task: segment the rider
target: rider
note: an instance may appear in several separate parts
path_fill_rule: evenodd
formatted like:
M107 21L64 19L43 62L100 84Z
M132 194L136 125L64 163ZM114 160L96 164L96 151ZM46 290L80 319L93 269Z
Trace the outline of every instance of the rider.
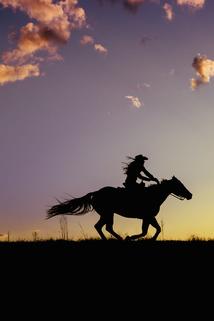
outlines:
M124 169L124 171L127 176L125 182L122 184L128 189L132 189L132 190L139 187L139 185L141 186L145 186L145 184L143 181L154 181L159 184L159 180L156 178L146 170L144 166L145 160L148 160L148 158L142 155L138 155L134 157L136 158L128 157L133 160L133 161L128 164L127 165ZM137 180L138 178L142 180L142 182L139 184L138 185ZM142 172L147 176L142 176L141 173Z

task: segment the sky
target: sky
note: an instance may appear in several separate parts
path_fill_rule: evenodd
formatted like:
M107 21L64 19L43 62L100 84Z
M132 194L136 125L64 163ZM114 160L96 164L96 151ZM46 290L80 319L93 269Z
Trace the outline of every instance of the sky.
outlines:
M214 52L213 32L214 24L214 2L210 0L176 0L172 1L144 0L86 0L66 0L62 1L44 0L0 0L0 143L1 147L0 162L1 170L0 199L0 239L4 239L9 230L12 239L30 239L34 230L41 238L60 237L59 217L46 220L46 210L56 203L56 199L64 200L70 197L79 197L105 186L122 186L125 178L122 168L128 157L142 154L148 157L144 167L159 179L170 179L174 174L193 193L193 199L181 201L170 196L163 204L156 220L164 225L164 239L186 239L193 235L206 238L214 238L214 174L213 170L214 156L213 142L214 132L213 120ZM69 238L97 237L94 225L100 217L95 212L76 217L67 215ZM125 219L115 214L114 230L123 235L141 233L141 221L134 219ZM149 236L155 232L151 226Z

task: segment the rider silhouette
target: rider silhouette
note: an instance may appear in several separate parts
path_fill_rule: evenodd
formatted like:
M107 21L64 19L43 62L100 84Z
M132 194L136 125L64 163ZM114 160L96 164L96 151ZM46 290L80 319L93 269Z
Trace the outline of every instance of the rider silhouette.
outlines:
M144 166L145 160L148 160L148 158L142 155L138 155L134 157L136 158L128 157L133 160L133 161L128 164L127 165L124 169L124 171L127 176L125 181L123 184L127 189L131 189L132 190L137 188L140 186L145 186L145 183L142 181L154 181L158 183L159 183L158 179L156 178L150 173L146 170ZM139 185L137 182L137 178L141 179L141 183ZM141 173L142 172L147 176L142 176Z

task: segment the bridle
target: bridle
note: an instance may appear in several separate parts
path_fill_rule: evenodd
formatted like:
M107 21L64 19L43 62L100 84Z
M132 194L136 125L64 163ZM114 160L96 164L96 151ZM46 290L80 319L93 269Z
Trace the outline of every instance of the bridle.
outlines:
M173 193L171 193L169 194L176 198L183 201L185 198L186 197L180 196L178 196Z
M171 195L176 198L183 201L185 198L185 197L174 195L176 194L171 193L170 195Z

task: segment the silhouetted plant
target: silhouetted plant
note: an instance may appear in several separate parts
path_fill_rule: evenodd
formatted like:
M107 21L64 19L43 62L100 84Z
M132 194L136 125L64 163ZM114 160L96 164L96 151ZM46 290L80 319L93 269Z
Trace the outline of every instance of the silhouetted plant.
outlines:
M193 235L190 236L188 240L191 241L204 241L205 239L193 234Z
M78 225L80 226L81 234L83 235L83 239L87 240L86 239L88 238L87 235L84 230L81 224L79 223Z
M67 219L65 215L61 215L59 220L60 226L61 238L64 240L68 240L68 226Z
M32 232L32 235L33 241L38 241L38 231L36 230Z

